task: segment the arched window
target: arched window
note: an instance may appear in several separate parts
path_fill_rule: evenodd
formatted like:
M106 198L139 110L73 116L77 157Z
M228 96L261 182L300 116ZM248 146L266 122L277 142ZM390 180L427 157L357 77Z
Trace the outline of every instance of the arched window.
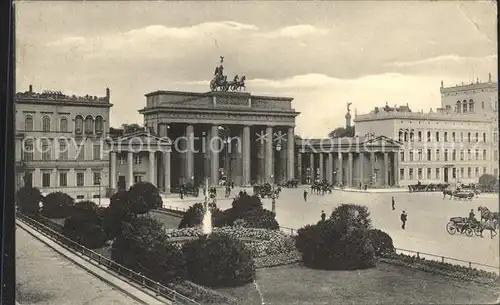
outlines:
M468 142L471 142L471 134L469 131L468 136Z
M479 133L476 132L475 135L475 142L479 142Z
M48 140L46 139L42 139L41 145L41 149L42 159L44 161L49 161L51 158L51 151Z
M462 112L466 113L468 108L467 102L465 99L462 104L463 111Z
M436 142L439 142L440 141L439 136L439 132L436 132L435 137Z
M62 117L64 118L61 118L60 123L60 131L63 132L67 132L68 130L68 121L66 117Z
M51 125L51 122L50 117L46 116L44 116L42 120L42 131L46 132L50 132L51 128L50 123Z
M410 142L413 142L414 140L414 132L412 129L410 132Z
M75 118L75 133L77 134L81 134L83 131L83 117L79 115L78 114Z
M24 161L32 161L33 159L33 155L34 149L33 144L33 140L29 139L27 140L26 140L24 144L23 157Z
M486 133L483 133L483 142L486 142Z
M452 142L456 142L456 136L455 132L452 132Z
M429 130L427 133L426 139L427 137L427 142L430 142L431 140L431 133Z
M25 131L33 131L33 117L29 115L27 117L26 115L25 122Z
M471 99L469 102L469 112L474 112L474 101Z
M88 134L92 134L93 132L93 119L90 115L85 118L85 133Z
M66 142L67 141L62 140L60 141L59 142L59 160L67 160L68 158L68 146Z
M399 142L402 142L403 140L403 132L401 129L399 132Z
M482 109L484 109L485 103L484 105L484 101L482 101L481 104Z
M417 136L418 138L418 142L421 142L422 140L422 132L420 131L418 131Z
M404 142L407 142L408 140L408 132L404 132Z
M444 132L444 142L448 142L448 133L446 132Z
M104 127L103 126L103 118L101 116L97 116L95 120L95 130L96 134L102 134L103 132Z
M462 102L458 101L456 103L456 112L459 113L461 112L461 103Z

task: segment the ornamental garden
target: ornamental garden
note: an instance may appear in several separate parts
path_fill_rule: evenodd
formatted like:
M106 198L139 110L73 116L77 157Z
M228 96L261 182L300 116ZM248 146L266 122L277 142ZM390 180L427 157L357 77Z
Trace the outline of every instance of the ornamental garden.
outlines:
M205 212L204 203L195 203L182 213L178 213L178 228L167 228L157 215L167 213L173 218L174 211L162 210L162 201L158 189L150 183L142 182L133 185L128 191L118 192L112 196L108 207L102 208L89 201L77 202L67 194L55 192L43 197L37 188L25 187L18 191L16 201L18 212L31 217L58 231L66 237L111 259L116 262L203 304L264 304L265 300L261 290L278 292L282 289L297 293L298 288L289 283L302 281L303 294L315 291L316 287L309 287L316 277L325 277L319 281L323 284L331 283L332 279L340 279L347 290L350 281L354 283L377 277L387 277L390 268L401 268L430 274L434 277L446 276L461 281L467 280L498 289L498 276L483 271L396 254L391 237L384 232L372 226L369 210L366 206L343 204L334 209L330 216L323 221L299 229L295 237L281 232L274 213L265 209L259 197L242 192L233 200L231 208L222 211L214 204L209 205L213 229L210 234L204 234L201 227ZM355 295L348 298L339 295L334 303L357 300ZM402 292L401 301L423 302L423 299L408 299L408 293ZM257 291L254 302L248 301L250 287ZM283 295L282 303L294 303L293 298L287 301ZM272 278L271 273L282 274L281 278ZM478 289L477 295L484 295L488 293ZM298 274L304 278L296 278L297 267L301 270ZM363 295L358 295L359 300L363 301ZM313 304L322 301L312 299ZM372 298L383 298L381 294Z

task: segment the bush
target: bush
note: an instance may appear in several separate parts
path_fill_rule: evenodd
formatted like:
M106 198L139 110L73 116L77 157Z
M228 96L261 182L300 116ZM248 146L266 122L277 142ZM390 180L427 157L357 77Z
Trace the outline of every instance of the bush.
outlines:
M28 186L24 186L17 191L16 196L16 202L20 212L24 213L28 215L35 215L39 213L40 207L40 202L42 201L43 197L40 192L38 188Z
M99 215L97 206L92 201L83 201L77 203L72 207L68 217L65 220L63 230L63 234L67 237L84 246L92 249L102 247L107 240L107 236L104 230L102 217Z
M110 199L110 205L104 209L103 213L104 219L104 227L105 231L109 238L114 238L121 233L122 225L125 222L131 222L135 216L132 212L131 203L129 199L128 193L125 191L121 191L114 194Z
M41 214L46 217L51 218L65 218L71 211L71 209L75 203L74 199L66 193L60 192L54 192L49 194L43 198L43 205L41 210Z
M381 257L385 256L389 256L395 253L395 249L394 247L392 238L388 234L383 231L377 229L373 229L368 231L368 236L372 245L374 249L375 255Z
M242 241L225 234L213 234L207 236L203 236L186 244L183 249L185 255L188 274L189 278L194 282L204 286L215 287L240 286L253 281L255 277L255 266L250 253Z
M158 188L152 184L148 182L140 182L135 184L129 189L128 193L129 199L132 205L132 212L137 215L138 214L143 214L147 213L151 209L156 209L161 208L163 204Z
M256 228L260 228L274 230L279 230L279 224L275 218L275 214L268 210L262 209L257 210L250 210L244 215L243 219L246 223L247 227Z
M162 224L156 220L148 217L139 217L134 219L131 223L124 223L121 234L116 237L111 250L111 256L113 260L148 277L165 285L178 279L185 277L185 262L182 251L173 244L168 241Z
M178 227L179 229L199 226L202 224L204 209L203 203L196 203L189 207L184 214L182 219ZM225 224L226 213L225 213L220 210L216 208L211 208L212 225L215 227L224 226Z
M260 198L254 195L249 195L244 193L236 197L233 201L231 211L231 217L233 221L237 219L243 219L245 215L252 211L257 210L263 210L263 205Z
M497 189L498 187L498 182L497 178L493 175L489 174L483 174L478 180L480 188L484 191L493 191Z
M354 227L367 230L371 228L371 219L369 218L370 214L367 207L359 205L351 204L342 204L334 209L330 217L331 220L335 222L340 223L347 228L350 227Z

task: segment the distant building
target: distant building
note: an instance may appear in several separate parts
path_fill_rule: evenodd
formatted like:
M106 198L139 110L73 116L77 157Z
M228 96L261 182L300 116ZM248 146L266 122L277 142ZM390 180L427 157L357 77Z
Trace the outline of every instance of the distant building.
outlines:
M62 191L78 199L89 198L95 198L105 195L108 184L109 159L108 154L104 154L106 141L103 141L109 130L109 123L111 103L109 89L106 89L106 96L100 97L86 95L82 97L64 95L60 92L46 91L39 93L33 92L31 84L29 90L23 93L17 93L15 97L16 113L16 174L18 187L27 184L39 188L44 194L56 191Z

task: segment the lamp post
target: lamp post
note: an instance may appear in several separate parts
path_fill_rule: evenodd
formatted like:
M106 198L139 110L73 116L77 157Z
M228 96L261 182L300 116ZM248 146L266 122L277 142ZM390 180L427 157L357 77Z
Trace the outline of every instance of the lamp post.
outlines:
M229 158L229 150L231 143L229 135L229 129L222 126L219 126L218 129L222 132L223 136L222 135L224 147L224 172L226 175L226 186L230 185L229 184L229 180L231 175L231 166Z
M276 152L279 154L282 148L281 141L281 132L279 132L280 136L280 138L278 138L278 140L275 146ZM281 158L279 158L280 162L278 162L280 171L278 172L280 172L279 177L281 177L281 165L280 161L281 163ZM274 183L276 181L273 181L273 185Z

